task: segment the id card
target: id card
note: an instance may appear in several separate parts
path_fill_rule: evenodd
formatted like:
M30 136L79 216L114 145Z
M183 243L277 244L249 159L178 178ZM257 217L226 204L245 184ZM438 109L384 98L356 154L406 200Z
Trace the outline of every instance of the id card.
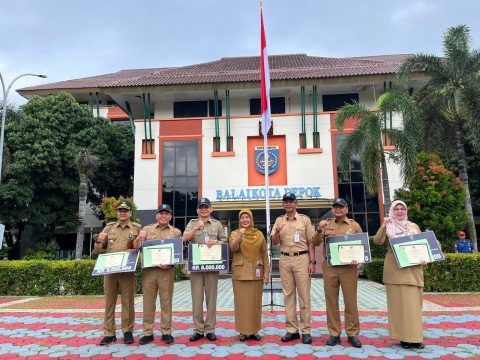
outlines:
M257 267L256 270L256 277L259 278L260 276L260 268Z
M300 235L299 233L295 233L294 240L295 243L299 243L300 241Z

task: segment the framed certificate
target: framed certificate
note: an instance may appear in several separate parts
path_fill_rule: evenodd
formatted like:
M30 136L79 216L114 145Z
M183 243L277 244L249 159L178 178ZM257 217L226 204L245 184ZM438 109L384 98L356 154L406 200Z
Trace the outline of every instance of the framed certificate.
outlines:
M221 261L222 259L222 254L221 249L222 249L220 245L213 245L210 247L206 246L208 245L199 245L200 255L200 260L203 261Z
M92 276L96 276L114 273L135 272L138 260L138 256L139 254L138 250L130 250L130 251L101 254L98 257L92 272Z
M230 258L228 244L219 244L213 245L209 248L204 244L189 244L188 263L188 270L191 272L222 271L229 271L229 260Z
M356 261L358 263L364 263L364 245L362 244L360 245L339 245L338 247L339 257L340 263L345 264L351 264L352 261Z
M352 260L356 260L359 263L367 263L371 262L371 254L368 233L360 233L356 234L344 235L339 236L327 237L325 240L327 263L330 266L338 266L351 264Z
M183 264L183 242L181 238L168 238L170 239L154 240L147 240L143 242L142 251L142 268L155 267L161 265L168 265Z
M402 236L390 239L389 242L393 251L398 267L401 268L418 265L424 263L428 263L437 261L441 261L445 259L438 242L437 242L435 234L431 231L421 233L412 235Z

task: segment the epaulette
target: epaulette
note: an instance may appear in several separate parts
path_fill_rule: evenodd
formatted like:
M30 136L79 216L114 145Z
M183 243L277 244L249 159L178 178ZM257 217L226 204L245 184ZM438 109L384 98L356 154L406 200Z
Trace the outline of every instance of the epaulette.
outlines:
M209 219L213 222L218 222L220 221L212 217Z
M131 224L139 228L141 228L141 224L134 222L131 223Z
M106 224L108 225L106 226L110 226L115 224L117 222L110 222Z

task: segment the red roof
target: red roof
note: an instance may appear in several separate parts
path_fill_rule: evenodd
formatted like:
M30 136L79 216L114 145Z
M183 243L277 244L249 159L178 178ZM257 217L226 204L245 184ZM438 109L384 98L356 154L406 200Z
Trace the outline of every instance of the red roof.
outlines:
M259 67L259 56L252 57L229 57L210 62L180 67L124 70L114 73L41 85L20 89L22 91L54 90L71 89L151 86L174 85L205 84L241 82L254 82L260 80ZM394 74L407 55L388 55L342 58L315 57L304 54L293 54L291 55L277 55L269 56L270 76L272 83L276 80L290 80L324 78L387 74Z

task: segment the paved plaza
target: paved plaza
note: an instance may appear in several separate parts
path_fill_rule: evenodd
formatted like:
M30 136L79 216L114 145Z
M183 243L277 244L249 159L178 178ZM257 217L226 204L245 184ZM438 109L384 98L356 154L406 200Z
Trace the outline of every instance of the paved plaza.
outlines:
M329 347L324 345L327 338L325 307L322 278L315 278L312 282L312 345L303 345L298 339L286 344L279 341L280 336L284 334L284 314L281 305L270 308L270 304L283 305L282 293L275 290L271 299L269 290L265 292L262 337L260 341L240 342L234 324L231 279L220 279L216 333L219 337L218 341L212 343L205 339L191 344L189 337L192 333L191 302L189 281L176 282L174 301L174 316L173 320L175 345L165 346L160 339L162 334L156 329L154 343L142 346L137 345L142 332L142 296L136 298L136 313L135 344L124 346L119 330L117 343L106 347L99 346L98 342L102 338L103 298L98 296L80 297L0 297L0 359L158 359L196 359L221 358L236 360L249 358L264 359L296 358L305 360L318 358L333 359L458 359L463 358L480 359L480 294L426 294L424 305L424 331L426 348L422 350L404 350L388 336L385 292L383 286L369 281L359 281L359 303L361 319L361 330L360 339L364 346L360 349L352 348L343 336L341 346Z

